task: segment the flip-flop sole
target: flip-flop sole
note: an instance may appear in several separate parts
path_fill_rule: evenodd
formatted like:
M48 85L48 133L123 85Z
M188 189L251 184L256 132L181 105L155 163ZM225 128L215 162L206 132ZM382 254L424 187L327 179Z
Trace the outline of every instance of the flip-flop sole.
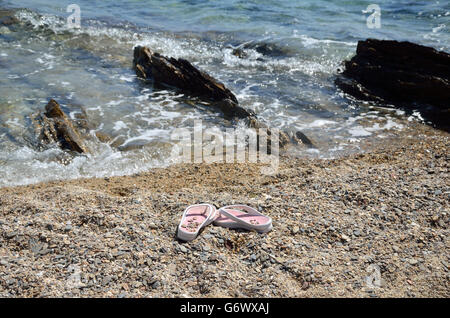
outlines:
M215 208L213 206L204 204L206 205L198 205L192 206L187 208L183 214L182 220L178 227L177 236L181 239L185 241L189 241L194 239L198 234L202 227L209 225L213 220L213 214L215 214ZM209 209L214 209L214 210L210 212Z

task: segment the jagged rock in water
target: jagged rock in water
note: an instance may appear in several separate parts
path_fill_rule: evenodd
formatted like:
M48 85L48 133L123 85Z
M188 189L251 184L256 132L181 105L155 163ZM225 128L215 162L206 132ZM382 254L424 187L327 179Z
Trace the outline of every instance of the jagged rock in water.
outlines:
M297 131L295 134L296 139L302 143L303 144L309 148L316 148L316 147L313 143L305 134L300 131Z
M134 48L134 59L133 64L138 77L146 79L153 79L156 83L160 83L178 88L190 94L204 99L208 101L217 103L216 106L228 117L247 118L255 115L253 113L239 106L236 96L220 82L204 72L199 70L188 61L184 59L169 58L161 55L146 47L138 46Z
M168 58L157 53L146 47L138 46L134 48L134 58L133 63L137 76L144 79L151 79L156 83L160 83L177 88L189 94L203 99L211 103L211 105L221 110L226 118L235 118L244 119L248 126L252 128L267 128L268 136L271 136L271 129L259 121L255 113L240 106L238 101L235 95L221 83L206 73L198 69L185 59ZM279 133L279 141L280 147L285 147L291 140L296 140L296 136L290 136L281 130Z
M82 153L88 152L88 148L86 147L80 134L66 114L62 110L59 104L55 100L51 99L45 108L45 113L39 113L31 117L32 120L39 135L39 142L44 145L54 143L58 144L61 149Z
M408 42L404 42L370 39L363 41L359 41L356 54L350 61L345 62L345 71L336 79L336 83L343 91L360 99L391 103L407 109L418 105L427 106L423 111L424 118L432 121L438 126L448 126L450 122L450 55L445 52L438 51L432 48ZM428 106L432 106L431 110Z
M232 56L233 55L242 59L243 58L245 58L249 55L241 48L234 48L232 52Z

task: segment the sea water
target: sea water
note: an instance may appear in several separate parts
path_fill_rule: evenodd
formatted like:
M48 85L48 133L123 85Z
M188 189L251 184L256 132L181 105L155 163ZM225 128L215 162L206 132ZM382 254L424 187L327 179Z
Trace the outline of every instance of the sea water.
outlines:
M362 150L359 143L368 139L381 139L403 128L408 120L420 120L420 113L408 114L382 105L358 101L346 96L335 86L334 81L343 61L355 54L357 42L369 38L408 40L449 52L450 42L450 3L446 1L353 1L223 0L219 1L193 0L58 0L0 1L0 9L12 9L20 24L16 27L2 28L0 34L0 186L34 183L47 180L132 174L155 167L162 167L174 163L173 152L176 142L170 138L173 129L194 127L194 120L202 120L204 126L224 129L236 126L223 118L216 110L189 101L179 91L157 88L138 79L132 68L133 46L144 45L167 56L187 59L222 82L235 93L242 106L256 112L261 120L276 128L295 131L300 130L316 144L317 149L298 148L291 151L295 155L328 158ZM38 151L32 144L33 134L29 114L43 109L50 98L57 100L72 119L85 112L91 127L90 153L65 161L60 159L66 155L56 147ZM75 12L67 8L74 3L80 10L80 28L75 28L67 22ZM366 10L373 3L380 8L379 28L370 23L371 13ZM97 131L110 137L110 142L102 142L94 137ZM243 48L248 56L240 58L232 54L235 48Z

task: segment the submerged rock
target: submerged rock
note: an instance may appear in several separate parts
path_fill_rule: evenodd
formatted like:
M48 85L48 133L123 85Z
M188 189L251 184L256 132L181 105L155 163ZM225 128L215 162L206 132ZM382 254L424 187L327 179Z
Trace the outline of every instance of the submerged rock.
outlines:
M245 45L244 47L247 48L253 49L259 53L265 56L277 57L290 55L289 54L290 52L285 48L279 46L273 43L268 43L265 42L261 43L250 43Z
M241 48L234 48L232 52L232 56L233 55L242 59L243 58L245 58L249 55Z
M358 42L356 55L349 61L345 61L345 69L340 77L336 78L336 83L343 91L360 99L392 103L401 107L410 108L420 105L427 106L433 106L433 109L424 109L424 118L432 121L438 126L449 125L450 113L450 55L445 52L438 51L432 48L408 42L403 42L370 39Z
M232 49L231 54L239 58L244 59L250 56L248 52L249 50L253 50L257 52L263 56L259 57L255 60L261 61L265 61L267 57L268 58L276 58L285 57L293 55L293 52L286 47L282 47L277 45L278 44L263 42L256 42L250 41L252 42L243 43L236 47L229 45L228 48Z
M74 126L69 118L62 110L59 104L55 100L51 99L45 108L45 113L38 112L40 113L31 117L39 136L38 138L40 143L44 145L54 143L58 144L61 149L82 153L88 152L88 149L85 145L82 136Z

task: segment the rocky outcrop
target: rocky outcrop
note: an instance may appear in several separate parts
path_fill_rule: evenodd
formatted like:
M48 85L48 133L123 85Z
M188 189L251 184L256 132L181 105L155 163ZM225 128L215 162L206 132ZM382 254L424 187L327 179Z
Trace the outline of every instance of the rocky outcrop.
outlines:
M74 126L69 118L62 110L59 104L55 100L51 99L45 108L45 113L40 112L30 117L35 126L38 136L38 142L43 145L52 144L56 143L61 149L80 153L84 153L88 152L88 148L84 144L82 136Z
M254 128L262 128L266 129L269 136L271 135L270 128L266 125L258 120L255 113L240 106L236 97L225 85L206 73L198 69L185 59L168 58L157 53L146 47L138 46L134 48L134 58L133 65L138 77L145 79L151 79L156 83L167 85L180 89L184 92L202 99L211 102L211 105L221 110L225 117L232 118L244 119L248 126ZM280 146L283 147L290 142L299 143L303 143L294 135L289 135L281 130L279 133Z
M272 129L265 124L258 120L255 113L240 106L238 101L235 95L221 83L206 73L198 69L185 59L176 59L163 56L146 47L138 46L134 48L134 58L133 63L137 76L144 79L151 79L156 83L167 85L178 88L184 92L211 102L211 105L221 110L225 117L243 119L249 127L259 129L266 129L267 136L272 136ZM303 133L299 132L290 134L279 130L279 143L280 147L284 147L290 143L306 145L308 147L315 147L312 143Z
M356 55L350 60L345 62L345 69L340 76L336 79L336 83L343 91L360 99L391 103L403 107L410 108L418 106L432 106L432 109L424 109L423 116L440 126L450 119L450 54L431 48L408 42L389 41L369 39L358 43Z
M225 85L206 73L198 69L185 59L168 58L146 47L138 46L134 50L134 59L133 63L137 76L144 79L151 79L156 83L172 86L182 90L187 93L201 98L212 103L212 104L223 112L225 116L232 118L246 118L255 117L254 113L239 106L237 98Z

